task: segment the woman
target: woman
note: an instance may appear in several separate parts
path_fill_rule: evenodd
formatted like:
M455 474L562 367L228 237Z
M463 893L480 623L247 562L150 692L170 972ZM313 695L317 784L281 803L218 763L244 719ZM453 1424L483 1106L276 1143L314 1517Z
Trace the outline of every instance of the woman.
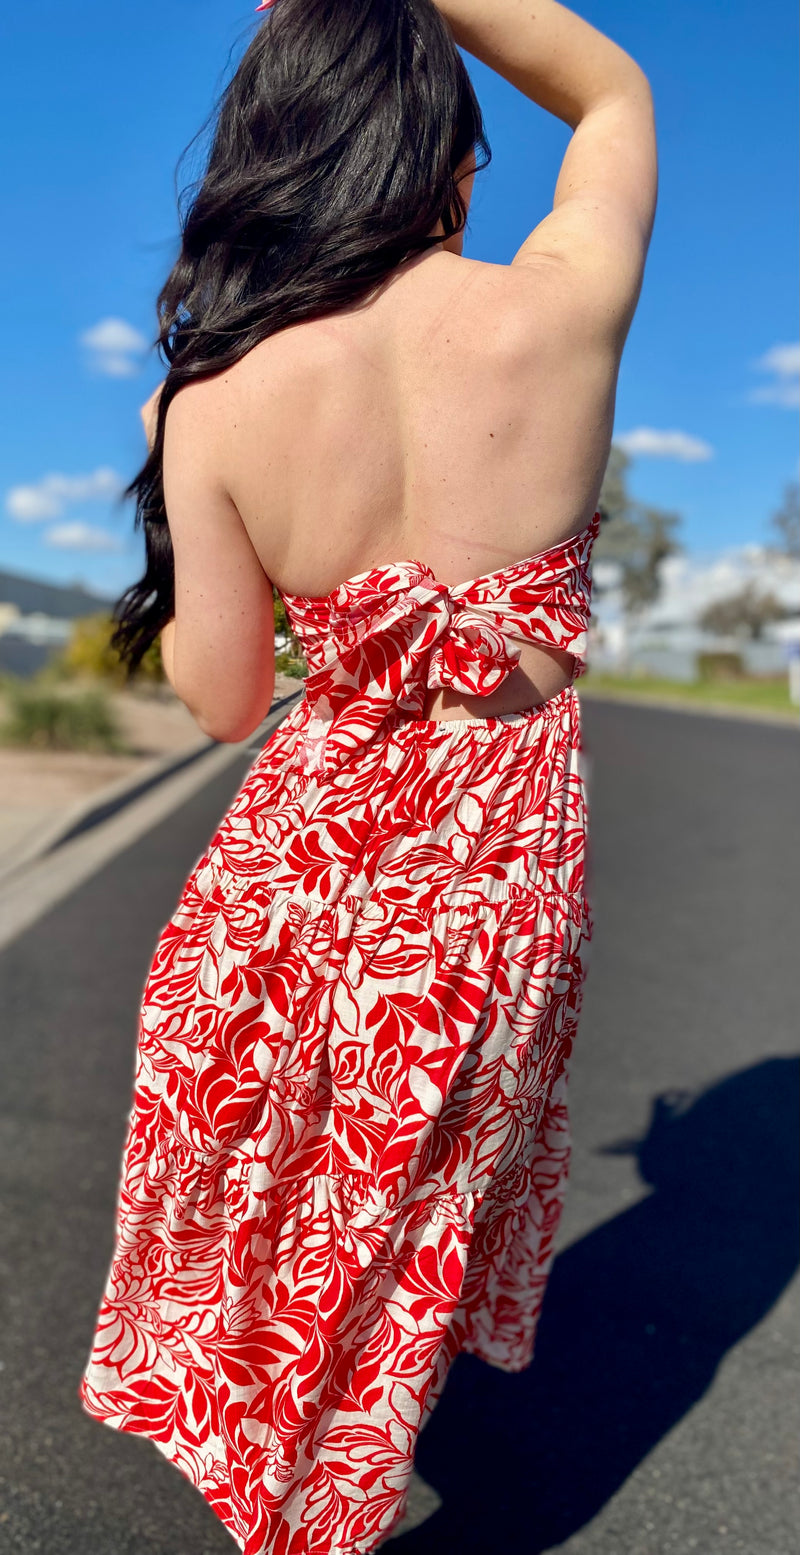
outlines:
M121 602L116 640L132 666L159 632L167 675L203 730L220 741L242 741L258 727L273 700L273 583L309 658L305 694L257 757L162 930L142 997L136 1076L120 1184L115 1250L80 1393L86 1411L115 1428L143 1433L200 1489L246 1555L366 1555L398 1529L419 1434L459 1350L512 1372L528 1366L567 1175L566 1069L577 1020L589 924L583 877L585 821L574 676L583 666L596 505L610 446L617 368L640 288L657 193L652 104L646 77L626 53L554 0L441 0L277 0L224 94L207 169L185 217L180 256L159 297L160 342L171 366L153 411L151 455L133 485L147 540L147 575ZM505 266L464 259L460 247L478 150L489 152L459 44L572 127L551 210Z

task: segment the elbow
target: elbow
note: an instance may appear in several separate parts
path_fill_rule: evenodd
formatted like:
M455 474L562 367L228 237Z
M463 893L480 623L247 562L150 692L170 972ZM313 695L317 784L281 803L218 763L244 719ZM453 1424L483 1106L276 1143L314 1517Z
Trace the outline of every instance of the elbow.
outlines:
M237 744L246 741L260 726L268 714L274 697L274 676L270 676L268 683L262 681L257 694L254 687L218 686L216 696L211 695L212 688L207 686L205 696L196 693L192 696L181 696L199 729L210 739L218 743Z
M195 714L195 720L202 732L212 740L218 743L240 743L250 737L261 721L233 724L229 721L218 718L209 719Z
M616 69L608 72L604 80L601 95L601 101L637 98L639 101L652 103L652 89L650 81L645 72L635 59L625 51L620 49L618 53Z
M194 712L195 720L202 732L217 743L228 743L235 744L244 742L258 730L269 712L270 703L267 707L254 710L247 716L232 717L229 712L210 715Z

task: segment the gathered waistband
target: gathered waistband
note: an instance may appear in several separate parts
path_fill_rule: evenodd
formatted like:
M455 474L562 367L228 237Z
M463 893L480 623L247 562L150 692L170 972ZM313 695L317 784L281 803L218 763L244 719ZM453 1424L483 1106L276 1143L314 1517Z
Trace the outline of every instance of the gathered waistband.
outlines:
M434 730L451 730L455 732L465 729L478 730L484 728L488 731L498 726L515 726L533 723L559 714L566 705L577 700L572 682L550 697L523 710L505 714L487 715L454 719L408 717L400 720L393 728L392 733L409 730L425 734Z

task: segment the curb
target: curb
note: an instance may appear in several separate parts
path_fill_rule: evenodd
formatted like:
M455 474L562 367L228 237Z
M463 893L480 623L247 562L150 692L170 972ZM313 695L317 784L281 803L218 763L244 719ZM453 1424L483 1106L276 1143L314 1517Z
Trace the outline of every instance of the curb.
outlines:
M719 703L702 704L677 697L657 697L651 695L577 687L579 698L586 701L609 702L621 705L684 713L696 716L720 718L762 724L800 731L800 708L797 714Z
M177 753L155 758L137 771L115 781L74 805L16 852L6 853L0 861L0 884L24 867L54 851L62 845L107 820L159 784L226 743L204 736L199 742ZM291 693L273 702L265 721L245 740L231 744L232 760L234 754L247 749L262 731L267 731L276 713L296 700L298 694Z

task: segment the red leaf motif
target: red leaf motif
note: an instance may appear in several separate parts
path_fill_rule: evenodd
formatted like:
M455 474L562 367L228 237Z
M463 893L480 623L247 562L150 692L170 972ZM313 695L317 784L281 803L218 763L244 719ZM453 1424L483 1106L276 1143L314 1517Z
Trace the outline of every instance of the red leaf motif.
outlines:
M530 1364L570 1164L567 1070L578 1021L590 917L585 894L586 826L579 705L572 687L516 720L425 720L427 688L441 684L482 696L513 670L518 638L569 651L583 668L595 521L579 536L498 572L449 589L417 560L369 570L320 599L287 600L311 667L303 696L257 755L159 935L141 1001L132 1103L120 1174L113 1254L79 1397L88 1414L155 1440L204 1495L245 1555L306 1555L377 1548L402 1514L419 1429L460 1347L515 1372Z

